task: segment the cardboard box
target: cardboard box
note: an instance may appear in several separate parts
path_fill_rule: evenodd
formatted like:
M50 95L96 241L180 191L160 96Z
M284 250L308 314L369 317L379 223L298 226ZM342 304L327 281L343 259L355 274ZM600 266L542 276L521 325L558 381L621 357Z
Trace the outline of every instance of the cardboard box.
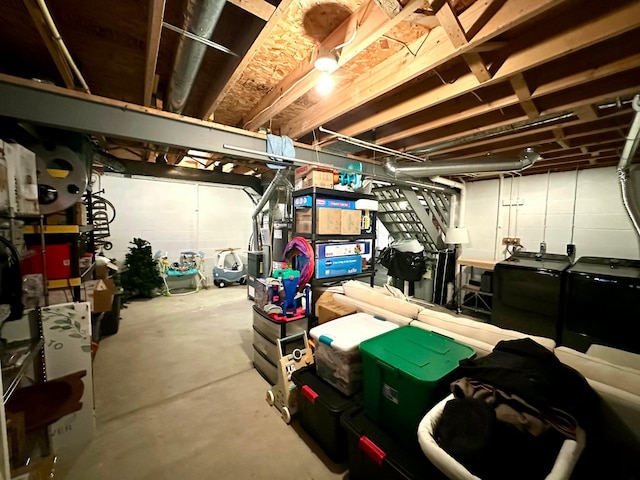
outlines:
M361 232L361 224L362 212L359 210L340 210L341 214L341 219L340 234L345 235L359 235Z
M330 208L316 208L316 218L315 233L323 235L340 234L341 226L341 210ZM296 232L301 233L311 233L312 229L312 208L305 208L296 210Z
M90 303L92 312L97 313L110 311L112 307L115 291L115 284L112 279L100 279L96 280L88 281L82 284L84 288L84 297L82 300Z
M362 257L358 255L354 256L349 256L324 259L316 259L316 279L329 278L338 276L358 274L362 272Z
M333 170L329 168L310 165L300 167L295 170L295 189L298 190L315 186L323 188L333 188Z
M319 325L335 319L357 312L355 308L351 306L342 305L336 302L333 298L333 292L323 292L318 298L316 302L315 312Z
M301 178L295 180L295 189L298 190L307 188L312 187L318 187L330 189L333 188L333 172L314 171Z
M11 480L48 480L54 477L56 457L53 453L38 460L34 460L28 465L11 471Z

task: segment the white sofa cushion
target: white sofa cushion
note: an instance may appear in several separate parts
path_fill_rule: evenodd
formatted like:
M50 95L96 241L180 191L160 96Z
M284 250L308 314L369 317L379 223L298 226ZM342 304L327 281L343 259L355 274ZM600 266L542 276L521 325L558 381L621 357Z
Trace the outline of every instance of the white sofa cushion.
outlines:
M362 301L371 305L412 319L416 319L422 307L401 299L393 297L385 289L379 288L373 288L363 282L353 281L348 281L343 284L344 293L347 297Z
M586 378L598 382L623 390L636 396L640 397L640 370L630 368L613 364L613 363L585 354L564 346L559 346L554 351L556 356L565 364L570 366L578 371Z
M406 317L383 308L377 307L368 302L336 293L334 293L333 298L334 301L339 304L353 307L362 312L382 318L401 326L407 325L413 321L413 318Z
M418 440L422 450L429 459L437 468L451 479L456 480L481 480L471 473L460 463L439 446L434 437L434 430L438 420L441 416L447 402L455 397L451 394L433 407L422 419L418 427ZM585 445L585 435L583 429L578 429L576 441L565 439L550 473L546 476L546 480L560 480L569 479L577 461Z
M556 345L554 340L548 338L528 335L517 331L504 329L493 325L443 312L430 309L423 309L418 316L418 321L455 333L479 340L490 345L495 346L499 341L506 340L514 340L528 337L532 339L549 350L553 350Z

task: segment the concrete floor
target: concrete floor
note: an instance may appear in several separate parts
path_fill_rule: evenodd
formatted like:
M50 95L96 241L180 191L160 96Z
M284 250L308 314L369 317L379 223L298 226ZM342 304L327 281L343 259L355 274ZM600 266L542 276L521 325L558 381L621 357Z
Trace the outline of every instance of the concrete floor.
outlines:
M122 312L119 333L101 340L94 364L94 382L96 409L97 435L68 472L58 472L69 480L104 479L140 480L179 479L348 479L346 465L333 464L298 425L286 426L275 408L268 406L264 399L268 384L252 367L252 302L246 299L246 287L233 286L223 289L211 288L192 295L154 298L146 301L132 301Z

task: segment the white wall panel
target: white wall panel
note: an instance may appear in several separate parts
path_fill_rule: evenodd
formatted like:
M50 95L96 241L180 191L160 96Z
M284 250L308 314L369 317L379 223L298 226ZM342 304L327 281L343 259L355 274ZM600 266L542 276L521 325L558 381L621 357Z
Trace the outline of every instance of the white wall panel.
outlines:
M117 259L122 265L131 240L135 237L143 238L151 243L153 251L166 252L170 261L178 261L180 252L186 250L203 251L207 259L207 269L212 268L218 249L231 246L246 249L251 233L252 202L242 189L211 185L151 179L130 178L114 175L106 175L101 178L101 187L105 189L105 197L114 204L117 210L116 220L110 225L111 233L110 241L115 245L106 255Z
M464 247L463 256L486 258L494 258L494 246L487 243L488 230L498 231L498 237L520 237L527 250L537 251L542 240L547 241L547 252L565 254L566 246L571 240L574 205L575 201L575 225L572 242L576 244L577 256L598 256L636 259L640 258L638 241L622 203L616 170L612 167L579 171L576 188L576 172L565 172L504 179L502 192L498 205L499 180L492 180L469 183L467 191L467 215L466 222L472 242ZM497 259L504 259L504 247L499 245ZM517 200L523 201L523 205L517 205ZM496 202L489 208L490 201Z

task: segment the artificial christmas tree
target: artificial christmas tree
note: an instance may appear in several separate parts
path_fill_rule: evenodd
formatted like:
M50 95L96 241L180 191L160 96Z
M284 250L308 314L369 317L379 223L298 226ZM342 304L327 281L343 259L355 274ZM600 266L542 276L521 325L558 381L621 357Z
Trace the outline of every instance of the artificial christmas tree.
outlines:
M120 283L124 290L124 299L140 297L145 298L151 298L154 294L155 290L161 287L163 282L158 269L156 263L152 257L152 251L151 244L146 240L139 238L134 238L125 259L125 268L120 275Z

